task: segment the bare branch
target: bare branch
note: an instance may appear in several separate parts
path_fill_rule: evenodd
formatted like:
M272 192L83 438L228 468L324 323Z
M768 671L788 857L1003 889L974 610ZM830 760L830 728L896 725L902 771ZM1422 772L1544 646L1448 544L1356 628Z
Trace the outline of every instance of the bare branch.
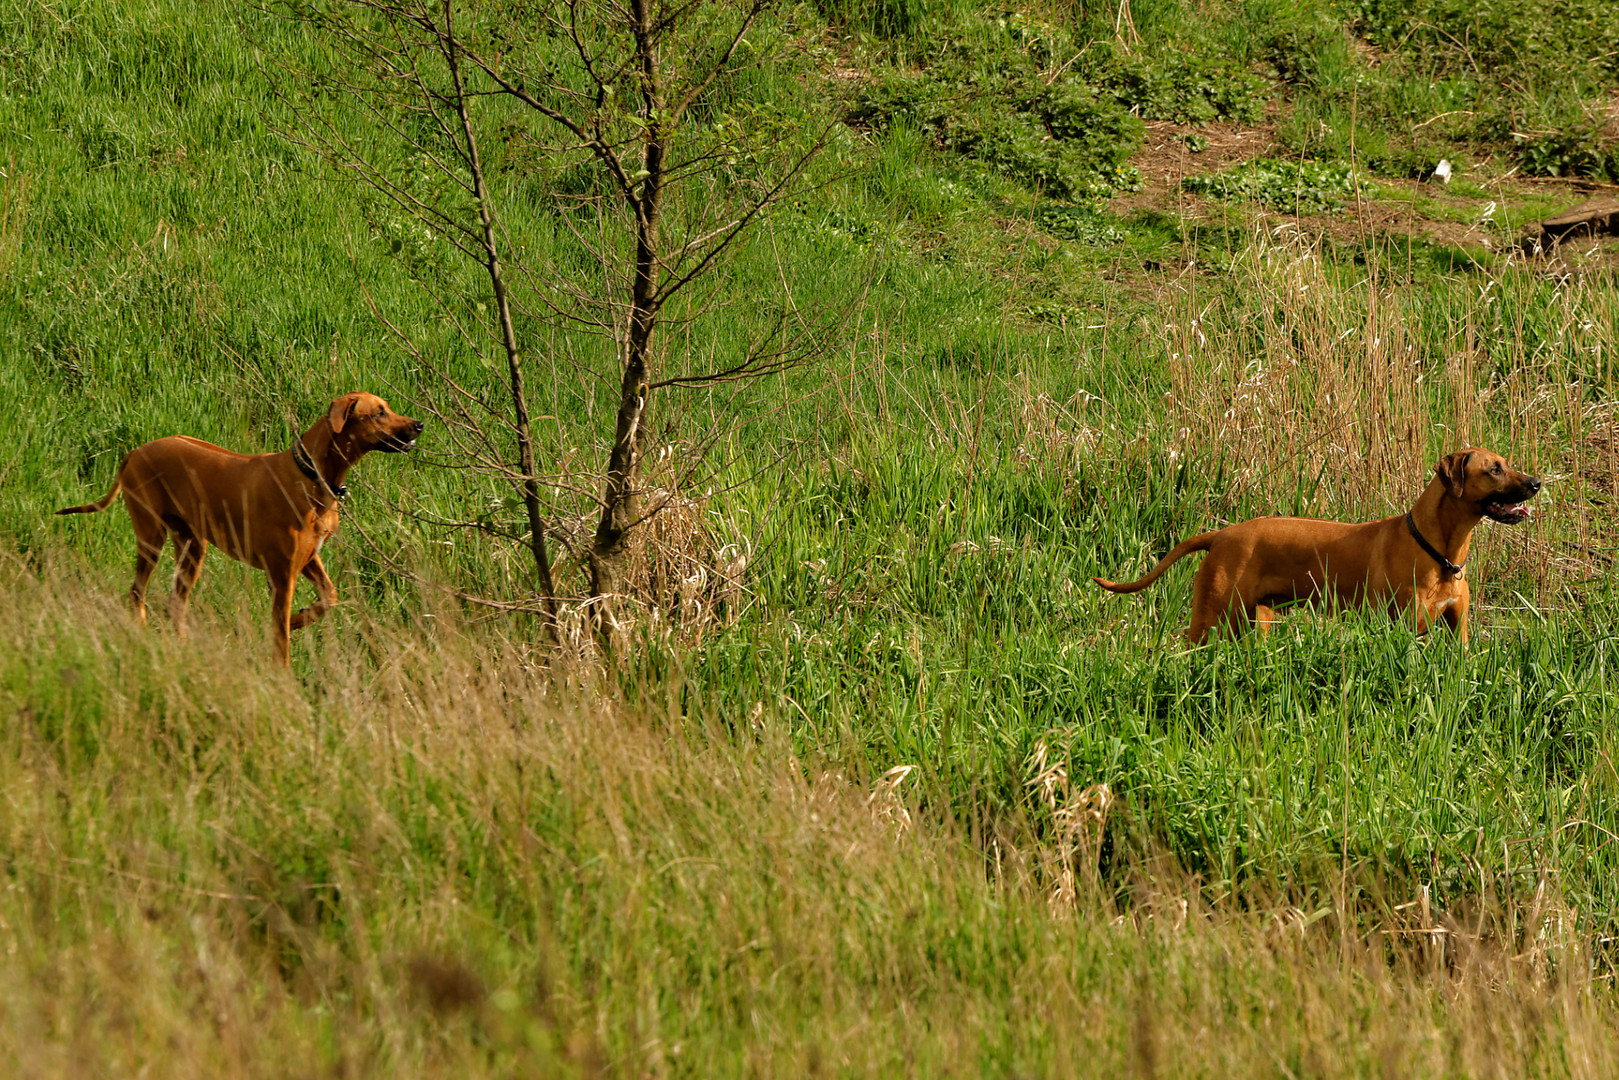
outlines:
M660 305L700 274L761 214L779 200L780 195L805 168L813 156L823 149L829 136L830 128L823 130L812 146L797 158L786 174L749 208L709 251L705 253L688 271L664 286L657 300Z

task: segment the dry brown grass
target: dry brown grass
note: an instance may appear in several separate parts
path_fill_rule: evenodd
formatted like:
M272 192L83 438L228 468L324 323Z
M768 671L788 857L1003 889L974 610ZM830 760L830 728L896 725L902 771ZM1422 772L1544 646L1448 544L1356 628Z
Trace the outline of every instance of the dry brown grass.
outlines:
M691 498L656 487L644 495L645 523L629 536L625 575L630 597L644 606L650 617L663 619L698 635L708 624L724 625L735 618L744 597L743 578L749 561L744 540L724 538L705 498Z
M710 497L682 494L680 470L689 466L678 447L663 447L645 467L641 497L642 520L626 536L626 556L620 582L624 607L618 617L627 627L636 625L660 638L675 636L685 644L695 644L714 629L733 623L751 596L745 584L752 546L742 531L712 508ZM565 604L560 618L564 653L583 660L598 660L600 651L588 604ZM599 515L593 512L560 523L570 550L580 553L589 547ZM580 477L574 485L587 489L596 479Z

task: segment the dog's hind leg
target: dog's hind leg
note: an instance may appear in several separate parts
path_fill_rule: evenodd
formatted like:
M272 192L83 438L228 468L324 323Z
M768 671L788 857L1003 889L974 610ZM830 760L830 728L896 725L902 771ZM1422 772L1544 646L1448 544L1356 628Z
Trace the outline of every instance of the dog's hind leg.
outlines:
M316 603L292 614L290 621L290 630L297 630L322 618L337 602L337 588L329 577L317 553L306 563L301 574L314 585L317 591Z
M156 569L168 532L160 518L148 508L140 505L133 499L125 498L136 542L136 557L133 582L129 594L130 602L137 620L144 626L147 621L145 599L150 580Z
M177 562L176 571L168 607L170 618L179 637L183 639L187 636L186 619L189 597L201 570L208 548L207 542L194 534L189 529L173 531Z
M1267 632L1269 628L1269 618L1261 625L1258 612L1263 611L1269 616L1273 612L1269 607L1248 604L1241 596L1233 593L1224 608L1218 621L1223 624L1232 639L1241 639L1257 625L1262 632Z
M1213 556L1206 558L1194 577L1191 623L1184 635L1185 639L1194 644L1204 644L1212 628L1223 621L1228 622L1234 634L1240 635L1244 628L1236 622L1242 601L1234 595L1229 573L1222 568Z

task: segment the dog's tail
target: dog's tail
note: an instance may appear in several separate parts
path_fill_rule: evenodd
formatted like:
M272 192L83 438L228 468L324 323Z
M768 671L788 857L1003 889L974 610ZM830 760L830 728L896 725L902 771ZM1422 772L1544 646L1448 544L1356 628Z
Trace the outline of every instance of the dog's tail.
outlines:
M122 489L123 483L120 469L120 475L115 479L112 487L104 497L94 502L78 506L70 507L57 510L55 514L62 515L100 512L110 506Z
M1188 554L1207 551L1211 547L1217 532L1212 531L1188 539L1179 544L1160 561L1147 575L1132 583L1118 583L1098 577L1092 578L1099 586L1116 593L1132 593L1140 591L1151 585L1176 562Z

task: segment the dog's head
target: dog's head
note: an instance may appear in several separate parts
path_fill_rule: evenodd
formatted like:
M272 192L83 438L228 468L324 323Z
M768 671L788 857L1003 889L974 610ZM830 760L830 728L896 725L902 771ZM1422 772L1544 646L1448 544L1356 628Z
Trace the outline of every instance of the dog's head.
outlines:
M389 453L407 452L414 449L416 439L425 426L422 422L393 412L382 398L364 392L353 392L333 400L328 416L334 439L344 442L350 461L371 450Z
M1474 447L1451 454L1439 461L1434 472L1451 498L1463 503L1471 512L1503 524L1515 524L1530 517L1530 509L1522 504L1536 495L1543 484L1539 478L1515 470L1499 455L1485 449Z

